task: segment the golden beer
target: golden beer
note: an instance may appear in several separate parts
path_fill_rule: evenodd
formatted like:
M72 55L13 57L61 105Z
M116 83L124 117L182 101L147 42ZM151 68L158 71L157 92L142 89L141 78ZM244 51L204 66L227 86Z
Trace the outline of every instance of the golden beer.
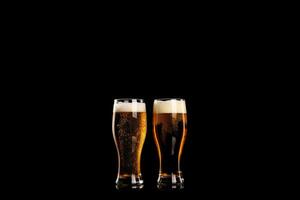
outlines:
M143 181L140 167L141 155L144 142L145 141L147 125L145 104L140 100L122 100L118 99L120 100L115 100L113 115L113 135L118 155L118 174L117 178L116 183L117 188L129 187L136 188L141 188L143 185Z
M159 99L154 101L153 126L154 139L156 144L160 163L159 168L159 175L157 183L159 188L166 187L177 187L182 188L184 181L181 169L180 168L180 161L186 137L187 131L187 118L185 102L183 99Z

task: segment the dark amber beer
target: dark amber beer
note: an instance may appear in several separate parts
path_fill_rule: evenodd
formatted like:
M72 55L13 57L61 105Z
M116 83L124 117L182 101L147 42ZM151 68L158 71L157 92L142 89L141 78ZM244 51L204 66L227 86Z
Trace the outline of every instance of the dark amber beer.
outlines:
M146 135L147 124L146 119L146 112L145 103L143 103L143 100L131 99L119 99L115 100L113 114L113 121L112 125L113 135L118 155L118 174L117 178L116 183L117 188L126 188L124 187L141 188L143 185L143 181L140 167L140 163L142 150Z
M180 168L180 161L186 137L187 131L187 118L185 102L183 99L158 99L154 101L153 126L154 134L154 138L157 148L160 164L159 176L157 182L159 188L166 187L177 187L182 188L184 181L181 169Z

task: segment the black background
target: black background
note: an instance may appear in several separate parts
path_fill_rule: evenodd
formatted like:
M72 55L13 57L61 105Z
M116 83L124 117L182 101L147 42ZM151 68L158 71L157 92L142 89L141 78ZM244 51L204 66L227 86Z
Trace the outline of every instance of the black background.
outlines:
M171 25L167 22L153 30L150 26L140 26L137 33L135 25L118 19L113 24L104 19L104 27L98 27L85 21L80 24L83 31L78 31L78 23L70 24L60 23L61 27L51 29L47 26L41 28L32 51L20 48L21 52L30 52L21 58L23 62L40 68L23 70L32 75L24 77L29 85L17 84L26 94L19 97L26 102L22 107L27 109L24 113L31 113L35 116L29 119L30 132L37 133L30 138L32 153L26 154L33 155L34 166L28 165L34 173L26 173L39 187L51 194L57 191L76 196L80 194L99 197L104 194L119 195L136 193L140 194L151 193L159 195L164 192L157 191L156 184L158 169L158 159L152 136L152 103L155 98L168 98L177 97L186 99L188 115L188 132L182 160L182 166L185 179L185 187L183 191L170 193L175 194L223 195L227 193L233 194L263 190L267 178L264 174L269 170L262 165L268 157L268 152L261 151L266 143L266 130L260 127L264 122L267 110L265 108L269 102L263 100L263 96L268 92L269 84L261 84L269 74L262 70L261 65L266 65L265 60L261 62L261 57L265 57L264 47L267 43L259 43L258 37L267 37L269 35L258 34L247 26L238 26L246 21L230 24L233 20L220 18L213 20L211 15L207 15L199 21L181 21ZM112 112L114 98L143 98L147 105L148 129L141 162L145 186L141 192L122 192L115 189L115 181L117 173L116 152L112 135ZM29 47L28 40L22 40L25 44L20 46Z
M80 68L67 70L57 70L55 76L42 76L44 84L37 87L33 80L34 92L39 91L38 95L33 102L36 109L34 115L34 121L30 121L29 125L38 124L33 131L37 135L31 138L32 145L32 153L26 155L26 163L29 155L33 155L34 167L30 169L35 175L27 173L31 181L34 176L34 185L50 194L62 192L68 196L87 195L99 197L105 194L118 196L136 194L140 195L149 194L159 195L166 194L178 195L197 194L204 196L244 193L250 193L263 190L267 177L268 169L262 164L269 159L269 151L262 151L266 142L265 129L259 128L264 121L265 114L263 109L259 111L267 102L263 102L261 93L264 88L257 90L251 75L244 71L232 69L209 68L192 66L190 62L171 62L167 65L161 64L156 58L157 67L153 64L143 64L142 58L139 65L130 66L127 61L127 66L122 66L124 62L118 62L115 67L104 63L101 68L89 70ZM188 133L182 159L182 168L185 180L185 189L178 192L161 192L156 189L158 166L157 152L152 137L152 103L155 98L172 98L174 97L186 99L188 115ZM141 168L145 185L143 191L116 191L115 186L117 171L117 156L112 135L112 116L113 102L114 98L143 98L147 106L148 127L146 139L142 154ZM209 66L210 60L204 59L196 65L203 66ZM32 107L28 107L28 112L32 112ZM84 58L82 65L87 64ZM182 54L186 60L186 54Z
M250 91L245 82L239 81L226 73L219 74L214 71L201 71L179 64L176 69L172 66L148 67L125 67L121 70L116 69L105 74L100 74L101 70L94 75L89 74L81 82L77 80L76 85L72 84L69 88L67 83L63 84L68 88L62 89L62 85L59 86L62 98L58 99L53 109L61 114L55 118L54 130L57 129L54 146L49 155L53 156L54 162L49 173L52 181L55 176L57 180L54 188L75 194L80 193L99 195L106 193L117 195L136 193L141 194L145 193L160 194L161 192L156 189L156 183L158 171L158 158L152 135L152 106L154 98L177 97L186 99L188 115L188 133L182 160L182 168L185 180L185 189L179 192L170 192L175 194L199 193L203 195L226 193L233 193L252 190L254 186L250 184L255 179L257 166L252 162L257 146L250 147L256 132L253 132L251 109L256 109L248 103L252 100L248 93L243 91ZM117 156L112 135L112 114L113 102L114 98L142 98L146 101L148 124L147 135L142 154L141 168L144 179L144 188L141 192L129 191L116 191L115 186L117 171ZM109 76L111 79L101 79L102 76Z

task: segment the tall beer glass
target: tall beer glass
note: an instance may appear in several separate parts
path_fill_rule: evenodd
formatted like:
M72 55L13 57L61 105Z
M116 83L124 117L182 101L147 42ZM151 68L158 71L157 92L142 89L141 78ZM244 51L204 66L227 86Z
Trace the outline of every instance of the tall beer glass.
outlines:
M184 179L180 167L180 161L186 137L187 131L187 117L185 101L184 99L155 99L153 107L153 128L154 138L157 148L159 159L159 176L157 182L159 188L183 188Z
M143 188L143 181L141 173L140 166L141 154L146 135L147 124L146 119L146 108L145 104L142 99L115 99L114 102L113 112L112 127L113 136L115 143L117 151L118 157L118 173L117 177L116 184L117 189L122 188Z

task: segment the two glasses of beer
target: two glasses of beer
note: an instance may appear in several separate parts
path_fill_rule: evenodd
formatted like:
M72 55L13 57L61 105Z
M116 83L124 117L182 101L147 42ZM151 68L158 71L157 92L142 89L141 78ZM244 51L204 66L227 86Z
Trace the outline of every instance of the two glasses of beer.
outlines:
M140 163L142 150L146 135L147 127L146 105L142 99L116 99L114 102L112 127L114 139L118 155L118 173L116 183L116 188L143 188L143 181L140 168ZM183 188L184 181L180 167L180 161L187 132L187 118L185 100L183 99L155 99L153 106L153 131L154 139L157 149L159 160L159 173L157 182L157 186L159 189L170 188Z

